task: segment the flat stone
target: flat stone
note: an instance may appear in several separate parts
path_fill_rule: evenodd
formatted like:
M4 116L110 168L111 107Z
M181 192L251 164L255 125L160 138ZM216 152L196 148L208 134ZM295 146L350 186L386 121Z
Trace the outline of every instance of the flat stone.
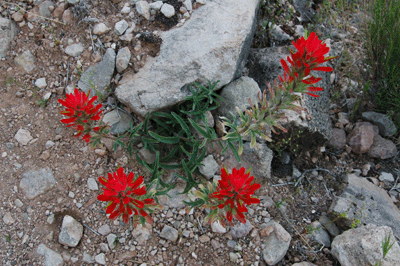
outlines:
M213 222L211 225L212 232L217 233L223 234L227 232L227 229L221 225L221 224L218 220L217 222Z
M159 11L163 5L163 2L161 1L157 1L149 4L149 8L155 10L155 11Z
M138 243L140 245L142 245L146 243L151 237L152 227L150 224L146 223L144 227L140 224L132 231L132 235Z
M13 20L16 22L20 22L24 20L24 14L22 10L20 10L16 12L12 15Z
M105 225L100 226L98 230L98 233L104 236L109 234L111 231L111 230L108 224L103 224Z
M82 262L89 263L94 263L95 261L93 257L94 256L92 256L86 252L83 253Z
M148 58L144 66L135 74L126 74L120 82L116 90L116 94L119 100L130 107L132 111L142 116L148 113L171 106L182 101L192 93L187 86L194 82L207 83L207 80L220 81L215 88L216 90L227 84L232 80L240 76L251 44L258 5L259 0L239 0L233 2L229 0L222 0L215 2L211 2L205 6L197 9L183 25L161 33L162 43L158 57ZM138 4L145 1L136 2L136 9Z
M339 261L341 266L370 265L376 265L380 262L384 265L391 265L393 266L400 265L400 248L393 234L392 228L385 226L380 226L369 224L357 228L351 229L336 237L335 238L332 243L332 247L331 251L333 256ZM385 258L383 258L382 245L386 237L390 237L390 244L394 244L387 253Z
M121 14L129 14L131 12L131 8L127 6L125 6L121 9L120 13L121 11Z
M172 208L184 208L186 205L182 202L184 201L188 201L188 195L186 194L181 194L184 190L184 186L177 185L174 189L171 189L168 193L169 197L165 195L158 196L159 204Z
M62 222L61 231L58 240L60 244L65 245L71 247L76 247L81 239L83 235L83 226L77 221L72 217L68 215L65 215Z
M380 226L388 226L392 228L396 238L400 238L400 211L385 190L376 186L365 178L360 178L353 174L348 174L343 182L349 184L342 189L342 194L334 198L329 210L328 216L332 219L336 218L335 214L346 214L347 219L341 218L335 222L339 227L345 230L350 229L354 219L359 219L362 224L374 224Z
M342 129L337 128L333 128L332 131L332 136L328 143L327 142L327 146L332 148L336 150L340 150L344 148L346 144L346 134L344 130Z
M106 265L105 254L103 253L101 253L95 256L95 261L100 264L102 265Z
M128 129L129 131L132 121L132 117L128 114L122 111L116 109L109 112L104 115L103 122L108 124L111 128L110 132L115 135L125 133Z
M90 66L84 73L81 77L78 83L78 87L87 94L91 90L90 97L92 97L99 93L105 96L107 93L106 89L109 87L114 71L115 67L115 61L116 55L114 49L108 48L105 54L102 59L98 64L94 66Z
M383 138L379 135L375 135L373 141L373 143L367 152L368 155L373 158L377 158L382 160L392 158L397 155L397 149L395 144L391 140Z
M384 137L389 137L395 134L397 130L397 128L391 119L387 116L383 114L371 111L370 112L366 112L362 113L362 118L368 121L377 126L378 126L380 135Z
M340 230L339 229L334 222L333 222L326 216L324 215L319 218L319 222L321 223L323 227L327 229L329 233L332 237L335 237L340 234Z
M392 174L390 173L382 172L380 176L379 175L379 180L381 181L394 182L395 180Z
M26 145L30 142L33 138L28 130L23 129L19 129L14 137L20 144L25 146Z
M49 149L55 145L56 144L52 141L50 140L45 143L45 148L48 149Z
M211 179L214 175L219 169L219 165L218 164L215 160L213 156L211 154L206 157L205 157L201 163L204 165L200 165L198 168L201 174L205 176L207 179Z
M331 243L329 235L322 226L320 222L319 221L315 221L310 224L310 225L313 230L312 230L311 234L313 241L315 241L321 245L322 245L325 247L330 247L331 245Z
M110 31L110 27L109 29L104 23L98 23L94 26L93 30L93 34L98 35L102 35Z
M170 18L174 16L175 14L175 10L173 6L169 4L165 3L164 3L161 8L161 12L165 17Z
M149 4L145 1L139 1L137 2L136 3L136 11L146 19L149 20L150 18L150 9Z
M125 31L126 31L129 26L128 23L124 20L120 20L122 21L117 22L115 25L114 29L116 34L119 35L123 35Z
M161 237L168 240L172 242L175 242L178 238L178 231L174 228L167 225L165 225L162 230L160 234L160 238Z
M10 225L14 223L15 221L15 219L13 218L11 213L9 212L7 212L3 217L3 221L6 225Z
M109 248L112 250L116 247L116 242L117 236L114 234L110 234L107 236L107 240Z
M352 131L347 138L347 142L351 148L352 152L360 154L365 153L366 153L371 146L372 146L374 138L374 134L373 125L368 122L360 122L356 123Z
M76 43L71 45L70 45L65 48L65 53L70 56L75 57L79 56L83 51L84 50L84 46L80 43Z
M199 237L199 241L202 243L205 243L210 241L210 237L206 235L202 235Z
M279 224L273 221L271 221L267 224L267 228L261 229L267 232L265 233L260 232L261 237L262 235L262 240L265 246L261 251L264 261L269 265L274 265L283 259L284 255L285 256L290 244L291 238L290 234Z
M98 185L95 179L93 178L88 178L87 183L89 189L92 190L97 191L98 189Z
M243 223L238 223L233 226L230 231L231 236L234 238L242 238L249 234L250 232L253 228L252 224L247 220L245 224Z
M131 57L131 53L128 47L123 47L125 48L119 49L116 59L116 66L117 72L121 73L123 71L127 68Z
M35 86L41 89L45 88L46 87L47 87L46 79L44 78L40 78L35 81Z
M33 199L51 189L56 183L52 170L47 167L41 169L37 171L33 170L28 171L23 174L19 185L22 191L28 199Z
M60 266L64 265L64 261L61 255L58 253L54 251L49 248L47 248L44 244L40 244L37 249L37 253L41 255L44 255L44 265L47 266Z
M16 57L15 58L14 60L16 64L17 65L23 69L28 73L32 72L36 67L36 62L35 64L36 59L34 55L28 50Z

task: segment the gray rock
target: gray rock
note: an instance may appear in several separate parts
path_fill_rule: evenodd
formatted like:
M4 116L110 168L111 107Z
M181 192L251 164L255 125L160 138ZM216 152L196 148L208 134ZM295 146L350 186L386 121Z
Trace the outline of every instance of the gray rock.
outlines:
M123 71L127 68L131 57L131 53L128 47L121 48L118 52L116 59L116 68L117 72L121 73Z
M184 201L188 201L188 197L187 194L181 194L184 190L184 186L181 185L177 185L176 187L168 192L169 197L165 195L158 196L159 202L161 205L166 206L172 208L184 208L186 205L182 202Z
M349 183L343 190L340 196L335 197L329 209L330 213L346 214L347 219L341 219L336 222L336 224L344 229L351 229L352 219L359 219L362 224L374 224L380 226L385 225L393 228L394 234L397 238L400 238L400 211L384 189L378 187L364 178L357 177L353 174L348 174L345 179L345 183Z
M83 253L82 262L89 263L94 263L95 261L93 257L94 256L92 256L86 252Z
M101 253L95 256L95 261L100 264L102 265L106 265L105 254L103 253Z
M220 233L223 234L227 232L226 228L221 225L219 221L215 222L214 221L211 225L212 232L216 233Z
M120 13L121 11L121 14L129 14L131 12L131 8L127 6L125 6L121 9Z
M11 213L9 212L7 212L3 217L3 221L6 225L10 225L14 223L15 221L15 219L13 218Z
M347 138L347 142L351 148L352 152L362 154L362 153L366 153L371 146L372 146L374 138L374 134L373 125L368 122L360 122L356 123L352 131Z
M335 238L332 243L332 247L331 251L333 256L339 261L341 266L368 265L378 265L377 263L382 262L379 265L395 266L400 264L400 247L396 241L391 228L387 226L378 226L370 224L359 228L351 229L336 237ZM386 237L390 237L391 241L394 244L383 259L382 245Z
M92 190L97 191L98 189L98 185L95 179L93 178L88 178L87 183L89 189Z
M193 10L192 1L190 0L186 0L183 2L183 6L190 12Z
M258 4L259 0L239 0L233 2L229 0L211 2L205 6L196 10L184 25L161 33L162 42L159 55L154 58L148 58L145 65L134 75L127 75L119 82L120 86L116 88L116 94L120 101L128 106L136 113L143 116L150 112L170 106L182 101L191 93L187 86L194 82L206 83L207 80L215 81L221 80L215 88L216 90L227 84L236 77L240 76L252 41Z
M117 110L113 110L104 115L103 121L104 123L108 123L111 128L111 134L121 134L125 132L130 129L130 126L132 122L132 117L124 112Z
M46 266L60 266L64 265L64 262L62 256L58 253L48 248L43 244L40 244L37 249L37 253L41 255L44 255L45 259L44 264Z
M173 6L169 4L166 4L166 3L162 5L161 10L160 10L163 15L168 18L170 18L174 16L175 14L175 10Z
M286 41L290 39L290 36L282 30L280 26L276 25L270 25L272 26L271 33L271 38L277 42L279 43L282 42Z
M311 6L311 2L307 0L293 0L293 5L297 11L301 14L301 21L304 22L309 22L313 20L315 16L316 12Z
M56 144L52 141L50 140L45 143L45 148L48 149L49 149L55 145Z
M295 36L299 38L305 35L305 30L303 26L301 25L295 25Z
M382 172L380 176L379 175L379 180L382 181L393 182L395 181L393 175L390 173Z
M118 237L114 234L109 234L107 237L107 239L108 245L111 250L115 248L116 246L116 241Z
M257 94L260 93L260 89L257 83L251 78L244 76L230 83L222 89L220 95L223 99L223 101L220 101L220 106L217 110L218 114L225 117L232 119L231 113L237 117L240 117L235 108L238 107L242 111L250 107L249 100L248 102L249 97L254 105L258 102Z
M117 35L123 35L126 30L129 26L127 22L124 20L122 20L120 21L115 24L115 28L114 29Z
M101 35L106 33L110 31L110 27L109 29L104 23L98 23L94 26L93 30L93 34L97 35Z
M49 18L52 16L52 12L50 11L49 7L53 6L54 8L54 3L50 1L45 1L39 5L39 11L40 15L44 17Z
M380 134L384 137L389 137L395 134L397 130L396 126L395 125L391 119L387 116L383 114L371 111L370 112L366 112L362 113L362 117L366 120L377 126L378 126Z
M201 174L205 176L207 179L211 179L214 175L219 169L219 165L218 164L215 160L213 156L214 155L209 155L203 159L204 160L200 163L204 164L198 167L200 168L198 168Z
M137 2L136 3L136 11L146 19L149 20L150 18L150 9L149 4L145 1L139 1Z
M267 227L261 230L260 234L264 243L265 247L261 251L264 261L269 265L274 265L283 259L288 249L291 239L290 234L279 224L273 221L272 221L267 224Z
M83 45L80 43L76 43L71 45L70 45L65 48L65 53L70 56L75 57L79 56L83 51L84 49Z
M140 158L146 162L148 164L153 164L155 162L156 158L156 154L145 148L141 148L138 153L139 158Z
M369 149L368 148L367 154L371 157L375 158L382 159L382 160L392 158L397 155L397 149L395 144L391 140L383 138L379 135L375 135L373 139L373 143Z
M138 243L139 245L143 245L145 242L151 238L151 231L152 229L150 224L146 223L144 228L140 223L132 232L132 235Z
M14 60L16 64L17 65L25 70L25 72L29 73L33 71L36 67L35 60L36 62L36 59L34 55L28 50L16 57L15 58Z
M37 171L33 170L28 171L23 174L19 185L22 191L28 199L33 199L39 195L40 195L51 189L56 183L52 170L47 167L41 169Z
M332 148L336 150L340 150L344 148L346 144L346 134L344 130L342 129L337 128L333 128L332 131L332 136L328 143L327 142L327 146Z
M340 230L339 229L334 222L333 222L326 216L324 215L319 218L319 222L321 223L323 227L327 229L331 236L335 237L340 234Z
M25 146L26 145L30 142L33 138L28 130L23 129L19 129L14 137L20 144Z
M174 228L167 225L165 225L160 234L160 238L161 237L168 240L172 242L175 242L178 238L178 231Z
M84 73L81 77L78 83L78 87L87 94L91 90L90 96L92 97L98 93L102 94L103 96L108 93L106 90L110 84L114 72L115 66L115 60L116 56L115 52L112 48L108 48L106 52L101 61L97 65L89 67Z
M253 228L253 227L249 220L247 220L245 224L241 223L241 222L236 224L231 228L230 233L233 238L242 238L248 235Z
M44 78L40 78L35 81L35 86L36 86L41 89L45 88L46 87L47 87L46 79Z
M11 46L11 42L14 38L17 32L17 27L15 23L10 19L7 19L0 16L0 58L6 57L7 52L10 50Z
M103 224L105 225L100 226L98 230L98 234L99 233L104 236L109 234L111 231L111 230L108 224Z
M71 247L76 247L81 239L83 235L83 226L77 221L72 217L68 215L65 215L62 222L61 231L58 240L60 244L65 245Z
M304 100L301 101L301 105L308 110L308 114L304 112L300 114L290 110L284 112L287 117L287 122L283 124L285 128L294 132L303 131L298 137L303 149L311 149L323 145L331 138L332 130L331 120L329 114L330 98L329 91L331 87L329 80L329 73L324 72L322 73L313 73L317 77L323 78L317 85L325 90L317 93L319 96L318 98L307 95L304 95ZM286 60L290 53L287 47L270 47L272 48L251 49L247 67L249 70L249 77L252 77L259 85L262 91L267 89L267 82L273 84L274 80L278 78L279 75L283 75L283 69L280 62L281 59Z
M315 221L310 224L310 225L313 230L312 230L311 234L313 241L315 241L321 245L322 245L325 247L330 247L331 245L331 243L329 235L322 226L320 222L319 221Z
M155 11L159 11L163 5L163 2L161 1L157 1L149 4L149 8L155 10Z

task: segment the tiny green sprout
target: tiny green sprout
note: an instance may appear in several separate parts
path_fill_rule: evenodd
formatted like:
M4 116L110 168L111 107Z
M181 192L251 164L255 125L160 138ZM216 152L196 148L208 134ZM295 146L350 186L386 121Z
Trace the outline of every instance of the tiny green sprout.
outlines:
M394 241L391 243L390 244L391 240L391 235L389 234L390 235L386 235L384 240L382 242L382 248L383 254L383 258L385 258L387 254L394 244L396 242Z

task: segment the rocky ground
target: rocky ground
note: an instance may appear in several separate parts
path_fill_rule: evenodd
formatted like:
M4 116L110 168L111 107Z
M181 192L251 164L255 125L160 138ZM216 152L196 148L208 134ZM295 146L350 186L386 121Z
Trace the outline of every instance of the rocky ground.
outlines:
M332 48L340 57L334 63L336 72L329 77L333 86L329 114L334 126L332 138L328 144L317 149L302 149L297 142L287 143L280 140L275 143L271 179L261 181L263 187L256 193L262 203L251 207L247 216L248 223L225 229L215 223L212 227L203 223L205 213L197 209L187 213L180 200L185 197L172 190L173 199L161 198L164 210L155 213L153 226L133 228L132 224L107 219L103 204L96 199L101 189L97 178L121 167L147 177L148 173L122 150L112 151L109 141L94 148L80 139L73 138L74 131L60 123L62 107L57 101L74 88L89 66L104 61L106 49L111 48L116 51L116 73L112 69L105 101L105 112L111 111L118 102L112 93L124 73L130 71L136 73L148 59L158 55L161 43L158 33L183 24L197 8L207 4L205 0L189 1L168 0L163 2L115 0L111 1L49 1L31 0L27 1L0 2L1 25L0 40L4 48L0 65L0 123L2 131L0 135L1 170L0 194L2 204L0 208L0 257L3 265L211 265L291 265L302 262L309 262L315 265L340 265L331 240L353 224L357 225L371 223L392 227L394 236L399 240L400 216L399 212L398 159L396 145L396 134L389 119L365 111L373 111L374 105L361 89L366 74L360 43L360 15L355 8L350 15L332 21L306 22L307 13L284 1L272 1L269 7L264 0L260 6L258 27L252 47L257 48L289 44L291 40L301 36L305 26L314 27L323 40L331 36ZM348 199L356 197L344 211L351 220L341 223L338 218L333 224L326 215L333 212L340 212L340 199ZM318 2L312 9L314 13L324 14L324 6ZM227 158L223 155L213 154L220 168ZM379 234L389 234L389 228L369 229ZM292 185L299 179L303 180L301 186ZM275 21L269 28L265 26L267 21ZM364 200L365 195L373 195L372 199ZM370 215L362 214L366 208ZM379 206L383 211L375 210Z

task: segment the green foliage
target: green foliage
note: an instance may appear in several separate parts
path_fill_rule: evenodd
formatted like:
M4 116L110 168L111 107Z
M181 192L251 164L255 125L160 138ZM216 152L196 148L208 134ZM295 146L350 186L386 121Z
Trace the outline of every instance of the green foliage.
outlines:
M375 98L378 105L381 111L385 111L389 114L398 114L400 111L400 27L399 23L400 11L400 0L377 0L372 2L369 7L371 14L371 18L368 23L367 42L367 58L373 74L378 88L378 92ZM400 120L395 117L396 123L400 125Z
M385 258L387 254L392 247L395 243L395 242L394 240L391 244L390 241L391 243L391 237L390 235L386 235L384 241L382 241L382 248L383 254L383 258Z

